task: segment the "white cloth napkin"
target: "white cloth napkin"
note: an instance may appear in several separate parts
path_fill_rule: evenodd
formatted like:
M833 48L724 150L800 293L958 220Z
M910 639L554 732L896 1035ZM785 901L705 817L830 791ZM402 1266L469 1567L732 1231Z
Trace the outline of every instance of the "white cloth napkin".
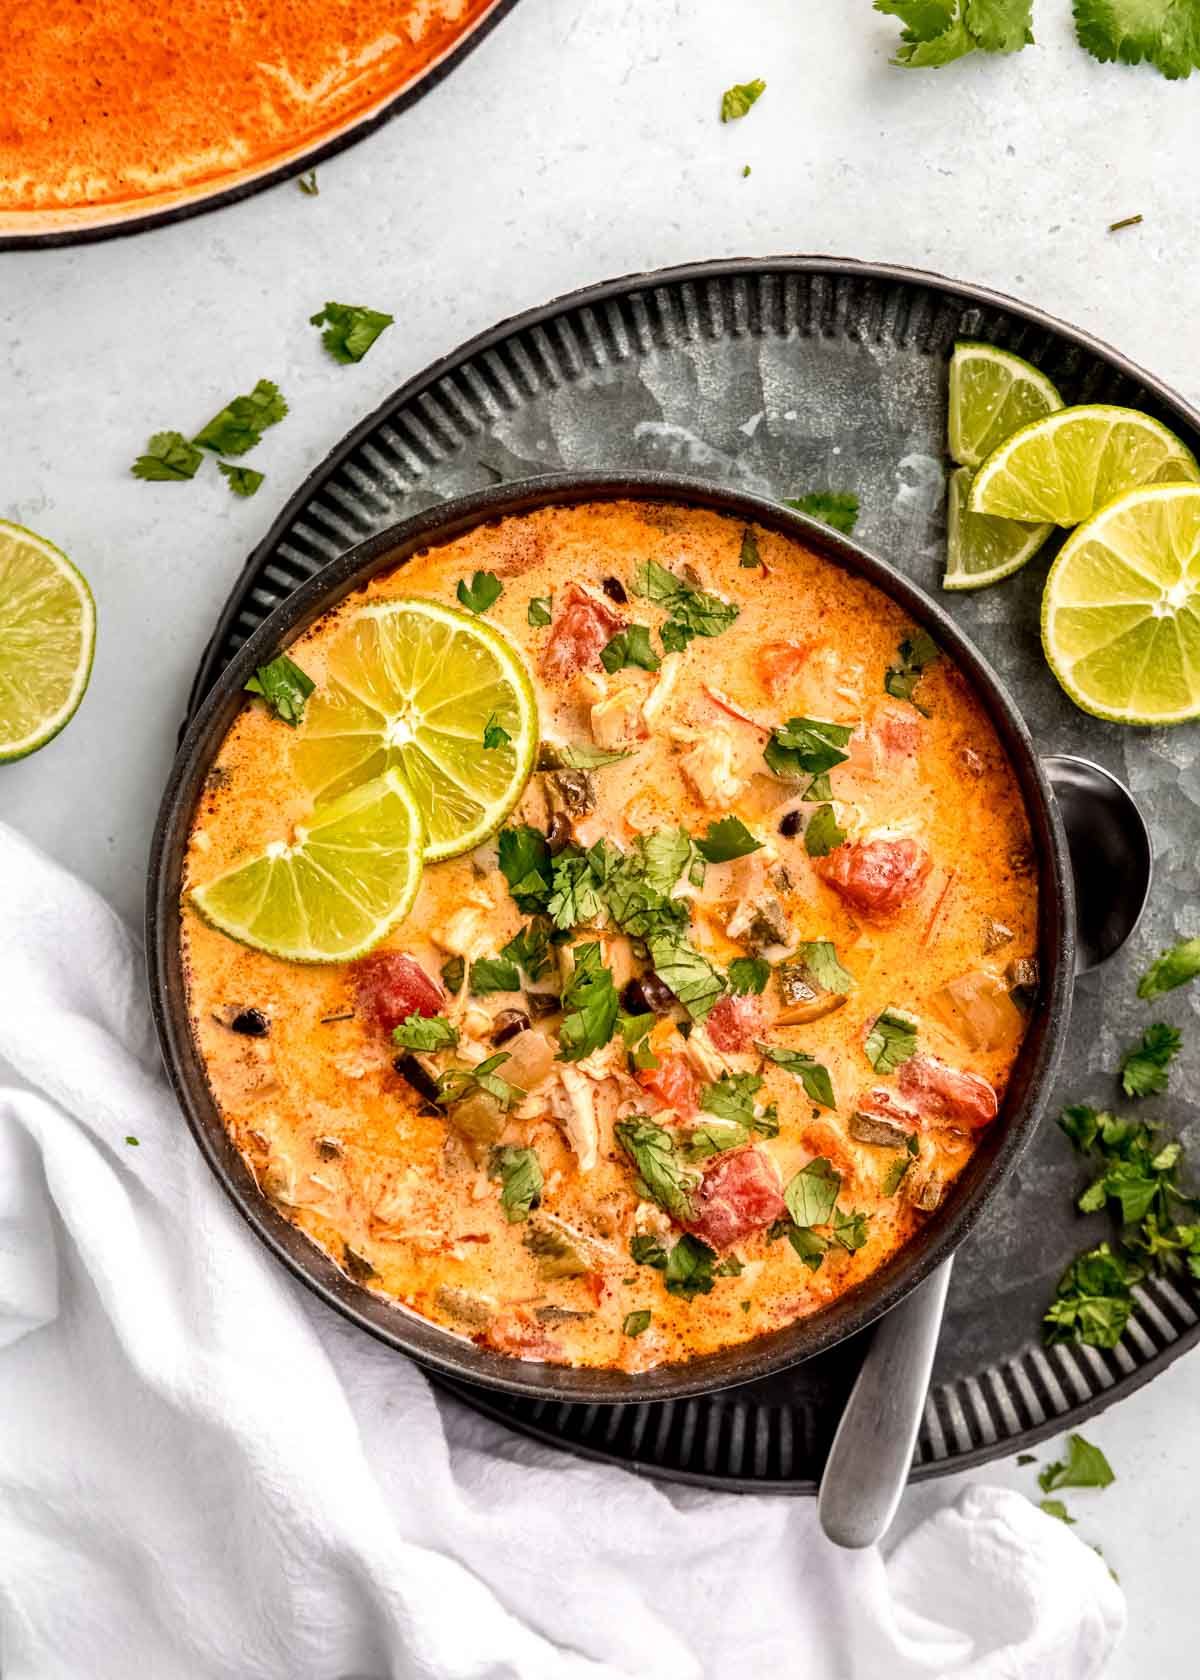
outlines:
M1124 1626L1124 1599L1102 1562L1063 1526L1011 1491L976 1486L914 1530L890 1555L840 1553L821 1539L811 1502L676 1490L534 1446L434 1395L419 1369L326 1311L261 1250L212 1180L159 1073L137 944L101 900L0 824L0 1065L0 1220L0 1670L7 1680L501 1680L804 1676L808 1680L904 1680L916 1676L1059 1680L1100 1676Z

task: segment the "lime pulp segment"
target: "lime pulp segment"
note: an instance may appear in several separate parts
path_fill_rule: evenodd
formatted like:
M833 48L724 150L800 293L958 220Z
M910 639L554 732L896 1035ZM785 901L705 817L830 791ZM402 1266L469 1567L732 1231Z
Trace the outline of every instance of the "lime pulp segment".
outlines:
M429 861L453 856L475 847L499 826L519 797L532 768L539 732L533 685L518 653L502 632L475 616L416 596L372 604L350 615L328 649L327 680L310 700L293 750L296 769L313 796L332 797L393 766L402 772L422 815Z
M1066 692L1084 710L1111 721L1145 725L1178 723L1200 715L1200 487L1188 484L1136 489L1113 501L1072 534L1050 568L1043 602L1042 633L1047 659Z
M968 467L958 467L951 474L948 489L947 522L947 566L941 585L948 590L972 590L987 586L1013 574L1038 552L1053 529L1049 524L1029 524L970 512L968 502L973 474Z
M955 344L949 375L948 432L949 455L957 464L977 468L995 448L1024 426L1064 406L1057 388L1041 371L1021 357L986 343L966 340Z
M423 833L419 811L400 773L392 769L316 810L290 842L272 841L261 855L192 890L191 902L206 921L235 940L292 962L348 962L366 953L410 911L422 876Z
M22 758L49 742L67 723L77 709L89 682L95 642L95 606L85 579L61 551L41 537L13 523L0 520L0 762Z

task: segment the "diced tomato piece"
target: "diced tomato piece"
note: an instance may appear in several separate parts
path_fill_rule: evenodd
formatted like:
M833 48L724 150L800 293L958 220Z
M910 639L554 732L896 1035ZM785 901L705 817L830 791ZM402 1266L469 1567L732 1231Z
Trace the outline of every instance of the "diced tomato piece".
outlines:
M844 844L816 863L817 872L854 908L867 915L886 915L896 912L917 895L928 875L932 862L922 846L912 839L879 839Z
M741 1052L750 1048L754 1040L764 1036L764 1016L761 998L753 993L721 997L711 1010L705 1022L705 1028L712 1043L719 1051Z
M444 991L411 956L396 950L372 953L352 966L358 1007L370 1024L387 1033L411 1015L434 1016L442 1010L445 1000Z
M555 614L541 662L542 673L549 681L561 681L581 670L600 667L600 653L623 623L623 617L602 600L574 583L564 591L562 603Z
M793 640L766 642L755 655L755 667L760 683L774 698L784 691L807 662L813 650L811 643Z
M608 1291L608 1287L603 1273L593 1271L587 1273L585 1277L586 1285L595 1305L599 1307Z
M897 1074L897 1085L901 1093L918 1111L923 1121L933 1124L944 1124L973 1130L985 1126L996 1118L998 1111L998 1096L992 1085L980 1075L959 1070L932 1056L918 1055L901 1064Z
M920 744L923 731L923 719L911 706L896 706L884 710L877 721L876 728L879 739L887 753L899 756L914 755Z
M747 1146L717 1156L705 1171L694 1200L694 1217L687 1227L693 1234L717 1250L725 1249L755 1232L768 1226L787 1212L777 1172L771 1160L754 1146Z
M698 1113L699 1079L683 1055L669 1055L661 1058L659 1068L639 1070L636 1075L639 1084L658 1099L663 1106L671 1109L681 1117L688 1118Z

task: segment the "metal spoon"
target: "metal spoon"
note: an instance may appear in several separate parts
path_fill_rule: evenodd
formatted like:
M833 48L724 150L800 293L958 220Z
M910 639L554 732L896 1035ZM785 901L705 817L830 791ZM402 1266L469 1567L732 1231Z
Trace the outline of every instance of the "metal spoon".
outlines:
M889 1529L910 1471L942 1322L952 1263L947 1260L879 1322L842 1416L824 1469L818 1497L818 1514L824 1534L837 1545L856 1549L876 1544ZM1149 831L1129 791L1104 768L1077 757L1059 756L1042 760L1066 827L1076 900L1076 973L1089 972L1111 959L1135 930L1149 895L1153 857Z

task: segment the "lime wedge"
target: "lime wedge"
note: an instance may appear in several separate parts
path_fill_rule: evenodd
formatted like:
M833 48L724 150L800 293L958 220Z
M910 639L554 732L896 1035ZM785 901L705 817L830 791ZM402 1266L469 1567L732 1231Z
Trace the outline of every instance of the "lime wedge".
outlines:
M48 541L20 526L0 519L0 762L21 758L41 748L65 727L79 706L90 677L95 641L95 607L87 582L65 555Z
M948 450L955 463L974 468L980 466L988 455L1020 428L1063 407L1063 400L1054 384L1034 366L1020 357L989 344L975 341L959 341L955 346L949 372Z
M473 848L497 828L516 803L532 769L539 731L532 681L515 648L501 632L473 615L421 598L406 598L365 606L347 617L329 649L326 680L309 700L293 751L293 765L314 796L332 797L392 766L401 769L421 812L429 860L451 857ZM485 730L495 745L484 746Z
M328 804L316 807L304 828L297 827L292 841L273 840L260 856L191 891L191 902L206 921L233 939L286 960L301 962L346 962L364 954L407 914L417 893L422 873L422 829L419 811L400 773L390 770Z
M1064 408L1021 429L991 453L977 473L969 500L969 511L1031 522L1047 521L1064 526L1077 525L1124 491L1150 484L1200 480L1200 469L1188 448L1166 426L1135 410L1099 404Z
M1200 488L1191 483L1132 490L1109 504L1072 534L1050 568L1043 602L1042 633L1046 655L1054 674L1075 703L1092 714L1112 721L1144 725L1177 723L1200 715Z
M959 467L950 475L947 510L947 566L941 585L946 590L973 590L994 583L1015 573L1041 548L1054 527L1044 523L1034 525L970 512L967 504L974 474L968 467Z

